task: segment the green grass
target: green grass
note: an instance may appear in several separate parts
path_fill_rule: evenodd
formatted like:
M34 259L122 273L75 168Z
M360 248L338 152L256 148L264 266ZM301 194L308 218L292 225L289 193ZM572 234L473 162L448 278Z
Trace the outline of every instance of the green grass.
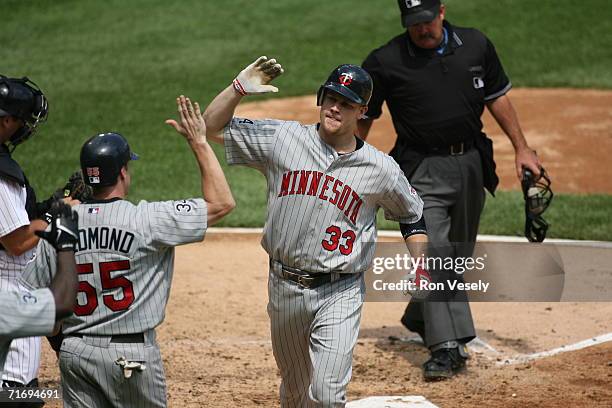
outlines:
M612 195L578 195L556 194L548 210L544 213L543 217L550 225L547 235L548 238L582 239L612 241ZM487 194L486 204L481 219L479 234L523 236L525 221L523 193L499 191L494 198ZM380 228L398 230L398 224L384 220L379 212L378 224Z
M273 55L283 62L287 73L276 82L281 91L277 97L314 93L333 66L347 62L360 63L368 52L402 31L396 0L359 1L285 0L273 2L245 0L185 0L176 2L165 0L31 0L2 0L3 45L0 49L0 72L9 76L27 75L36 81L49 97L51 105L50 117L35 138L17 149L15 156L22 164L41 197L47 197L78 165L78 151L86 138L100 131L115 130L126 135L143 160L133 166L134 178L131 200L154 200L199 195L198 171L192 155L183 140L162 122L175 113L174 98L182 92L205 104L233 78L239 70L260 54ZM520 86L558 86L612 88L612 41L605 16L610 15L612 6L607 0L589 0L588 5L570 0L543 0L535 3L530 0L448 0L448 19L460 25L480 27L493 40L514 84ZM240 207L221 225L241 226L260 225L265 215L265 180L248 169L229 169L228 176ZM587 225L558 233L588 237L598 226ZM585 210L583 198L567 201L570 215ZM482 231L492 231L491 220L485 212ZM509 196L501 195L495 202L505 203ZM590 204L599 206L608 202L603 199Z

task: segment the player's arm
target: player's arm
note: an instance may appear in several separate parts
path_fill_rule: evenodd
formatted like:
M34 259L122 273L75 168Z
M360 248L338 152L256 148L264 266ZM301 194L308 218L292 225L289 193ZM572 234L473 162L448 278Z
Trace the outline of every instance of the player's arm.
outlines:
M416 223L400 223L400 231L410 253L413 257L426 256L427 245L428 241L426 226L424 218L422 216Z
M42 220L32 220L29 225L25 225L12 231L8 234L0 237L0 243L10 255L19 256L38 245L39 238L35 235L35 231L44 230L48 224Z
M282 66L272 59L262 56L255 61L240 72L231 85L226 88L218 95L213 100L206 109L204 113L204 118L209 139L215 142L223 144L223 130L233 117L236 108L243 96L254 94L261 94L271 92L278 92L277 88L268 83L283 73Z
M76 300L77 288L78 282L77 281L76 264L74 256L78 239L78 215L68 205L63 202L58 200L53 203L51 207L53 215L50 221L50 228L44 231L38 231L37 235L47 241L55 250L57 254L56 272L49 286L55 300L56 312L56 319L59 320L72 314Z
M195 156L201 173L201 185L203 197L207 204L207 225L213 224L231 211L235 206L235 201L219 162L211 146L207 141L207 129L198 103L192 104L189 98L181 95L177 100L177 104L180 117L180 124L172 119L165 122L174 127L176 131L185 137Z
M76 265L74 255L74 249L58 251L57 262L57 272L49 288L53 294L55 300L56 310L56 320L60 320L71 315L74 309L76 299L78 282L77 280Z
M422 263L419 263L417 268L414 272L414 281L418 288L423 280L431 283L432 279L430 273L426 268L426 264L428 239L425 222L423 216L421 219L415 223L406 224L400 223L400 229L405 242L412 258L418 259L422 259ZM418 297L422 297L418 292L412 292L411 295Z
M522 180L522 168L529 168L538 178L542 166L534 150L529 147L520 126L516 112L508 96L504 95L489 101L485 104L490 112L511 142L515 151L515 161L518 180Z

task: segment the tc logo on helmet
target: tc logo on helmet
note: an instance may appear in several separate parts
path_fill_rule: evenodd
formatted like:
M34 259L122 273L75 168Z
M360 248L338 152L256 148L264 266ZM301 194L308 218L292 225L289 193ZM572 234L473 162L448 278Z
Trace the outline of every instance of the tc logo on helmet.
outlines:
M344 73L340 75L339 80L340 84L345 85L343 86L348 86L352 83L353 79L353 77L351 73Z

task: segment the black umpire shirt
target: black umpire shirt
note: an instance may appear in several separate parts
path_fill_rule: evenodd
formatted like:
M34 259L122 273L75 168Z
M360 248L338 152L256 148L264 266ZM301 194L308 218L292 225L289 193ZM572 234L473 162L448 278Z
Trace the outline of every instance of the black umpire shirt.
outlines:
M485 35L476 29L456 27L444 20L447 41L443 51L422 49L413 44L406 31L383 46L371 52L362 65L371 74L374 84L373 94L368 107L367 117L374 120L380 116L383 102L387 103L399 139L390 154L402 165L408 177L424 157L417 151L428 150L433 147L447 146L464 141L474 141L477 147L488 141L482 132L481 116L486 102L504 95L512 86L504 71L493 45ZM485 184L490 191L496 187L487 184L487 170L495 172L491 146L489 164L484 156Z

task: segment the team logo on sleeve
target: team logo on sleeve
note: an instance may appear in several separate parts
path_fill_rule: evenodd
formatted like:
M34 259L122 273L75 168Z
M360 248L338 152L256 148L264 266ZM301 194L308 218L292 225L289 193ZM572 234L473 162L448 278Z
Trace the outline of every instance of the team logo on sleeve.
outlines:
M410 194L415 197L417 196L417 193L415 189L411 186L409 190Z
M87 167L86 170L88 179L91 184L99 184L100 182L100 174L99 167Z
M188 213L192 211L192 205L185 200L181 200L181 201L176 202L175 207L176 212L181 213Z

